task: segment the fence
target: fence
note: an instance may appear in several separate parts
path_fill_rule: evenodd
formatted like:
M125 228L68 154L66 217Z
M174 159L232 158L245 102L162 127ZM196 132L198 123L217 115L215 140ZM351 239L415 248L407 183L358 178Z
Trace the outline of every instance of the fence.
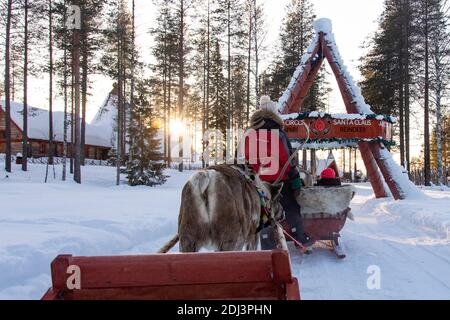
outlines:
M202 163L194 163L190 162L186 163L186 161L183 165L183 169L188 171L191 170L199 170L203 169ZM168 167L168 168L178 170L179 168L179 163L171 163Z
M96 166L110 166L111 162L107 160L106 160L85 159L85 165ZM46 165L48 162L48 158L46 157L42 157L38 158L30 157L31 158L27 158L27 162L31 164L42 164ZM60 157L54 157L53 160L54 165L58 165L63 164L64 160L64 158ZM0 154L0 161L5 161L6 155L4 154ZM17 156L12 156L12 162L15 163L17 158ZM70 158L66 159L67 163L71 162L70 161Z
M425 175L424 170L412 170L409 175L411 180L417 185L425 185ZM435 185L439 185L438 178L438 174L437 170L431 170L430 174L430 178L431 182ZM445 168L443 176L445 177L444 179L444 183L448 186L450 186L450 168Z

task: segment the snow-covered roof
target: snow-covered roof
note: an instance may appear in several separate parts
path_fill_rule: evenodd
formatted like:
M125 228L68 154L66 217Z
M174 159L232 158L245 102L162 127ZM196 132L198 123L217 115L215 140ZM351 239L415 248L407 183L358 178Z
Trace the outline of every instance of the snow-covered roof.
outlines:
M30 106L28 106L28 137L31 139L44 140L48 140L49 136L49 112L46 110ZM94 146L112 147L114 140L112 140L110 135L111 129L103 125L94 125L86 123L86 144ZM54 141L63 142L64 140L64 113L60 111L53 111L53 123ZM15 102L11 102L11 120L23 131L23 104ZM71 132L70 124L69 122L67 142L71 142L70 132ZM4 102L1 103L0 107L3 111Z
M115 126L117 114L117 99L118 99L117 95L111 93L108 94L95 116L91 123L92 125L111 128L112 131Z

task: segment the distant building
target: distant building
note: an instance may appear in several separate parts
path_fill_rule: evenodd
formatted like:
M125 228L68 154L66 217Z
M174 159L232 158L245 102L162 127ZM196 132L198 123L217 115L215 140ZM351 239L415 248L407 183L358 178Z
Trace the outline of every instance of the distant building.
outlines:
M44 157L48 155L49 147L49 114L47 110L32 107L28 107L28 123L29 157ZM98 125L86 124L86 129L85 158L90 159L104 160L108 158L108 154L115 143L111 136L112 128L108 125ZM23 105L15 102L11 102L11 121L12 143L12 154L22 153L23 113ZM64 112L53 112L53 129L54 135L53 140L55 148L54 156L63 156L64 129ZM2 104L0 104L0 153L5 153L5 114ZM71 128L69 123L67 141L71 143ZM70 144L69 146L69 155L70 153Z

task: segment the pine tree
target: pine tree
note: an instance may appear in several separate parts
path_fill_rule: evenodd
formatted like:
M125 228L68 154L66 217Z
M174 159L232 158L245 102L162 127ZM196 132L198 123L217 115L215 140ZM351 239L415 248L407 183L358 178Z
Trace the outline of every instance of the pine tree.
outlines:
M361 59L362 63L360 69L364 78L360 84L366 100L375 112L383 114L393 114L398 116L399 120L397 129L401 164L409 170L410 164L410 98L417 95L417 88L411 84L417 73L417 65L419 61L419 51L417 47L418 30L415 26L418 16L416 6L417 1L407 0L398 1L394 0L386 0L384 11L380 19L378 30L367 45L368 53Z
M80 2L82 15L81 34L81 70L82 74L81 79L81 97L82 101L81 112L81 145L82 153L81 158L82 165L84 165L85 159L85 153L86 119L86 115L88 103L89 91L90 76L99 69L97 58L98 58L98 53L104 42L101 36L101 31L102 16L105 4L105 0L84 0Z
M220 48L219 40L215 36L212 40L211 66L210 92L211 97L210 104L210 110L211 110L209 122L211 128L219 130L224 137L226 134L226 126L227 122L226 115L227 106L226 91L226 83L224 63Z
M260 65L262 54L265 49L264 47L267 34L267 28L265 24L264 18L264 14L263 5L259 4L257 0L252 0L252 5L251 5L253 25L252 32L253 30L253 40L254 66L255 90L255 106L259 106L260 88L261 90L260 81Z
M450 18L448 14L450 3L443 1L436 1L435 6L436 14L434 22L436 26L431 33L431 41L430 52L431 62L430 79L431 95L435 108L436 122L432 137L433 142L430 146L436 146L434 163L434 167L437 171L437 179L439 184L444 184L444 147L447 142L443 136L445 133L442 129L443 120L442 116L444 107L445 93L450 84L450 38L447 30L450 25ZM433 150L430 150L431 154L431 165L433 165Z
M119 0L115 3L113 3L107 8L108 16L108 26L104 31L104 35L106 39L106 48L104 53L101 58L102 71L109 75L112 79L116 80L117 96L116 136L117 140L116 183L118 186L120 183L121 163L125 160L127 128L127 119L129 119L129 113L127 99L127 86L130 75L132 55L132 18L124 0Z
M286 9L286 15L283 21L278 52L271 64L269 68L263 75L262 86L265 93L276 99L281 96L288 85L294 72L298 66L303 55L310 44L315 33L313 27L313 23L315 16L313 4L308 0L292 0ZM303 110L318 110L324 107L325 87L325 76L324 71L321 71L312 86L304 103Z
M134 141L130 151L131 159L128 163L127 176L129 185L134 186L141 185L152 186L161 185L166 181L166 177L163 172L165 167L161 150L161 142L158 136L159 130L156 119L156 113L150 102L150 85L148 80L140 79L136 83L136 96L131 119L130 132Z
M450 115L447 114L442 116L439 126L436 123L434 130L432 131L430 152L431 166L434 170L437 170L439 175L439 170L442 170L442 173L446 168L447 172L450 170ZM439 135L441 137L442 143L440 147L438 146L437 141ZM438 177L439 183L445 184L444 177L440 178ZM437 131L439 127L439 132Z
M154 74L153 78L154 84L153 89L153 93L157 102L162 106L162 113L164 133L164 157L169 167L171 160L171 142L172 138L170 130L170 121L173 114L174 108L172 103L175 85L176 66L178 63L178 27L175 20L175 13L170 0L159 0L154 2L158 8L159 12L155 27L150 30L150 34L153 36L155 44L152 48L152 52L156 62L150 67Z
M201 96L201 113L200 117L201 123L202 147L202 155L205 151L206 143L203 138L209 125L208 119L209 107L209 86L210 52L211 12L211 7L210 0L204 2L200 9L198 20L198 28L194 31L193 44L194 50L193 65L198 67L196 68L192 68L192 73L195 79L194 88ZM207 165L202 157L202 167Z

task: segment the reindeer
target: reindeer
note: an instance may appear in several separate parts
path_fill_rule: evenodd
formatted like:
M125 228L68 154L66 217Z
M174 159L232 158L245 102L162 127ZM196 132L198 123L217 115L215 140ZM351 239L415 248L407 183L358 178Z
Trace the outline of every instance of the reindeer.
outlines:
M202 248L212 248L218 251L240 251L244 249L249 250L256 250L259 242L259 228L261 220L262 201L258 193L258 189L262 190L267 198L267 204L266 208L275 219L280 220L284 217L284 212L279 200L282 185L273 186L260 180L256 174L255 182L249 182L242 173L247 168L243 166L228 166L222 165L212 167L208 169L199 171L193 175L183 188L179 215L178 234L161 249L158 253L166 253L180 241L180 252L197 252Z

